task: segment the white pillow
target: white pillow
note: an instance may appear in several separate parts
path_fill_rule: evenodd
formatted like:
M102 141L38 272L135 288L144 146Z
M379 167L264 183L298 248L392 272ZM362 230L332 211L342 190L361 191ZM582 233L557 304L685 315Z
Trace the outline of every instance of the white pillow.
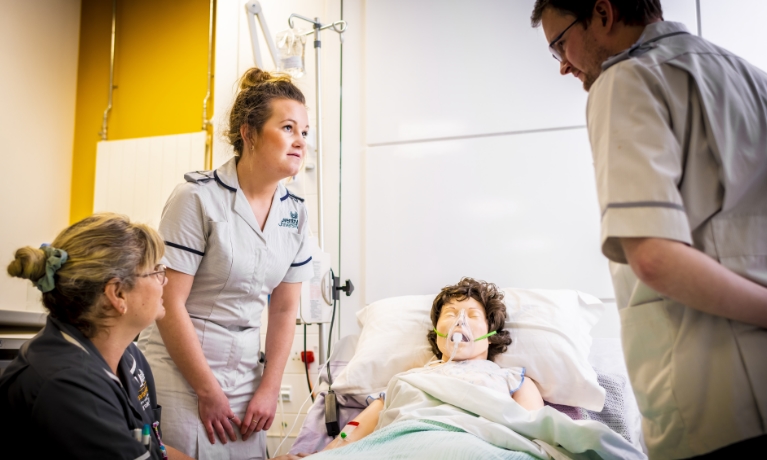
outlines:
M589 332L599 319L605 308L601 301L593 296L573 290L504 289L508 318L506 326L512 338L512 343L505 353L496 357L495 362L502 367L525 367L527 375L537 383L543 399L551 403L580 407L597 412L602 410L605 398L605 390L599 386L596 373L588 360L592 340Z
M591 342L590 330L604 311L604 305L594 297L573 290L537 290L505 289L507 310L510 320L507 324L513 340L508 351L494 360L503 367L526 367L527 373L538 385L545 400L551 403L569 405L599 411L603 407L605 391L598 385L596 373L588 363L588 355ZM394 375L425 364L434 357L425 334L433 327L429 316L435 295L394 297L374 302L356 313L361 330L355 353L344 370L334 380L333 389L342 394L353 395L366 395L383 391Z
M432 303L436 295L394 297L381 300L368 305L357 312L357 318L361 329L355 353L345 368L333 381L333 389L339 393L350 395L366 395L384 391L390 379L397 374L413 368L425 365L434 356L426 336L433 326L429 317Z

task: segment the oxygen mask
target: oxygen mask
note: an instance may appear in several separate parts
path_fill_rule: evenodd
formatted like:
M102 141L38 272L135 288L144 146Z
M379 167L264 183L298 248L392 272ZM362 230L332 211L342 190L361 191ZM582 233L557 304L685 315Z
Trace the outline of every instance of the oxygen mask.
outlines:
M455 320L449 328L446 334L441 333L435 328L434 330L437 335L446 339L446 347L450 352L446 363L452 361L459 352L464 355L470 356L475 343L496 334L496 330L474 339L471 327L468 322L466 316L466 309L461 309ZM443 352L443 361L444 359L444 354L449 354Z

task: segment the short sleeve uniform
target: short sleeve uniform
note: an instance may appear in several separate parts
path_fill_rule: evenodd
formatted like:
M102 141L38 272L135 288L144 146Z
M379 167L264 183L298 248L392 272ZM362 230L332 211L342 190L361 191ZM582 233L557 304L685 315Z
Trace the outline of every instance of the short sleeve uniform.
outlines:
M144 357L135 345L131 344L123 354L116 373L112 372L95 346L74 327L49 317L42 332L22 347L20 354L11 364L0 379L0 438L5 446L17 446L25 452L24 457L77 459L88 458L135 459L161 459L161 409L157 403L152 371ZM150 425L151 440L148 448L134 438L134 429L142 430L145 425Z
M277 187L267 219L262 231L238 182L235 157L215 171L187 173L185 182L176 187L165 206L159 230L166 244L166 252L162 262L169 268L195 277L186 305L208 363L230 401L231 409L242 418L260 379L261 371L259 364L261 315L273 290L282 282L295 283L311 279L313 272L308 215L302 199L290 194L281 183ZM194 393L169 356L156 327L152 326L142 333L140 344L155 371L158 384L158 397L164 406L186 406L190 415L177 423L178 431L165 430L169 445L177 437L184 437L183 441L177 443L182 449L188 444L187 454L194 455L197 436L206 437L198 418ZM200 457L230 455L234 458L244 458L232 450L250 443L239 442L210 446L207 440L199 446L228 451L196 452ZM176 418L176 408L166 411L167 416ZM250 445L249 452L258 450Z
M587 115L602 216L602 252L609 258L621 316L623 341L629 373L642 412L645 438L651 458L684 458L706 453L721 447L764 434L767 423L767 330L699 312L659 295L634 277L620 245L621 237L651 237L669 239L691 245L743 277L767 287L767 75L731 53L687 32L681 23L660 22L648 25L638 43L628 50L605 61L602 73L590 90Z

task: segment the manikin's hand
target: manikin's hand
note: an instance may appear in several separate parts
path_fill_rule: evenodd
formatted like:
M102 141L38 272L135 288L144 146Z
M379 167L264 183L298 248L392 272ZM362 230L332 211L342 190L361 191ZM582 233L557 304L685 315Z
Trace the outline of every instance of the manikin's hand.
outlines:
M236 435L232 423L240 428L241 421L234 414L230 407L228 399L220 387L215 392L205 396L198 396L198 408L200 419L206 431L210 443L215 445L215 432L220 440L223 444L227 444L227 434L231 441L236 441Z
M259 387L248 405L240 430L243 440L247 440L253 433L269 429L273 423L276 411L278 392L270 391Z

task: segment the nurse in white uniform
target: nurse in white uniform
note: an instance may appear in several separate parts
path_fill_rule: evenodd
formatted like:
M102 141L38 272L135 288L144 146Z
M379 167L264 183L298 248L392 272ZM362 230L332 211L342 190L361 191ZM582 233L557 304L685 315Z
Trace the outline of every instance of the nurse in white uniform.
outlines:
M244 75L230 117L229 139L237 155L215 171L188 173L166 203L159 230L168 247L163 262L167 267L168 282L163 297L167 316L143 332L139 342L156 376L158 402L163 408L163 434L167 443L196 458L236 459L261 458L265 457L265 433L274 419L282 376L293 339L301 282L312 278L308 215L302 199L291 195L279 181L296 174L302 164L308 120L303 93L285 76L274 76L254 68ZM260 358L261 312L269 307L264 363Z

